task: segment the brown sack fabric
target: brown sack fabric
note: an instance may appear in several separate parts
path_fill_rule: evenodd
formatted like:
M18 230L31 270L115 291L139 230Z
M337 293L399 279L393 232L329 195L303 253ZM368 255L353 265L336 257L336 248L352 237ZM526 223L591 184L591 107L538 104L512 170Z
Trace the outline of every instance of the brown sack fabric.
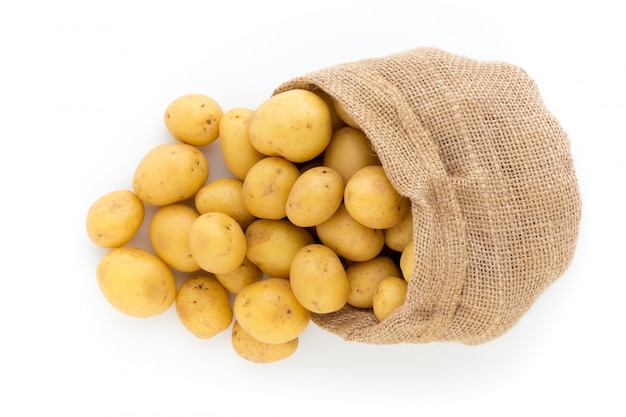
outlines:
M573 258L581 213L581 202L569 147L568 137L555 118L545 107L535 84L523 70L507 63L478 61L431 48L420 48L394 55L333 66L284 83L274 93L296 88L324 92L342 104L368 137L394 187L411 200L416 261L404 304L379 324L372 311L347 306L338 312L312 317L316 324L348 340L374 344L423 343L434 341L455 341L467 344L479 344L500 336L513 326L547 287L564 273Z

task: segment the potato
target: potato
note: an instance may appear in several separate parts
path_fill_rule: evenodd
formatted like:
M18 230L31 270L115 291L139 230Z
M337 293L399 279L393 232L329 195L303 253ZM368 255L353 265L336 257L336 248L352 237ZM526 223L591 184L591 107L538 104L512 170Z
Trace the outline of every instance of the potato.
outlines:
M413 219L411 210L409 209L400 221L390 228L384 229L385 243L389 248L397 252L402 252L408 243L412 241L413 235Z
M301 227L310 227L315 226L325 221L335 213L341 203L343 198L344 184L340 175L334 169L322 166L310 168L301 174L296 180L291 189L286 202L286 214L289 220L294 224Z
M203 186L209 175L209 166L206 158L202 152L194 146L182 143L168 143L157 146L148 152L136 168L133 179L134 191L141 200L146 203L159 206L175 203L191 197Z
M344 202L347 210L354 219L367 226L376 229L385 229L393 226L399 222L410 208L410 200L397 192L393 187L381 166L377 165L372 165L359 169L346 184L344 194Z
M414 269L415 257L415 244L412 240L405 248L402 252L400 260L400 267L402 275L407 282L409 282L413 273Z
M292 292L289 280L280 278L268 278L249 285L236 295L233 305L235 318L247 334L262 342L274 344L287 342L296 338L305 330L310 321L311 313L300 304Z
M215 141L219 135L219 127L220 121L223 115L223 110L215 100L203 94L188 94L179 97L169 104L165 111L164 118L165 125L167 129L174 138L184 143L196 146L200 146L207 145Z
M388 277L379 282L373 297L373 311L376 317L379 321L383 321L386 318L395 310L403 304L406 296L408 283L405 280L399 277L391 276L393 277Z
M175 203L170 205L159 207L152 217L149 228L149 239L152 246L157 255L170 266L178 271L189 272L193 272L199 270L199 266L192 256L189 250L188 240L189 232L191 226L199 214L196 210L186 205L179 203Z
M112 248L122 246L131 240L139 229L143 221L145 213L145 209L142 201L132 192L128 190L117 190L99 197L92 205L89 209L86 218L86 229L88 236L96 245L106 248Z
M300 249L295 255L292 262L289 276L293 293L301 304L307 309L312 312L321 314L334 312L344 307L347 301L350 289L346 272L340 259L330 248L320 244L311 244Z
M328 144L332 135L332 124L331 113L327 104L321 97L311 91L300 89L294 89L274 95L259 105L255 111L249 123L249 137L252 144L260 153L270 156L280 156L292 162L303 162L311 160L322 153Z
M332 137L323 155L323 164L337 171L341 176L346 184L355 172L364 167L372 165L380 165L380 161L374 150L372 149L370 141L362 131L348 126L346 126L334 132ZM346 155L350 156L348 159Z
M329 219L315 227L316 234L322 243L330 248L338 255L351 261L362 262L373 258L379 254L384 246L384 235L383 230L370 228L358 222L350 216L344 204L343 203Z
M348 114L348 112L343 104L334 98L332 101L335 111L341 120L346 124L351 127L356 129L360 129L359 125L353 117Z
M216 273L215 275L218 280L230 293L237 294L248 285L260 281L263 277L263 271L245 256L243 262L236 268L232 271L224 273Z
M283 343L264 343L252 337L235 321L232 328L231 341L235 352L241 357L252 362L262 364L276 362L288 358L296 351L299 344L299 338L295 338Z
M299 171L295 164L281 157L267 157L256 163L249 171L243 183L242 195L244 206L252 215L258 218L271 219L283 219L286 215L286 202L290 191L293 185L299 176Z
M314 92L321 98L322 98L327 105L329 109L331 117L331 123L333 132L345 126L346 124L341 118L337 112L332 98L327 94L320 90Z
M209 339L227 329L231 324L233 317L233 313L228 293L224 287L212 276L199 275L186 279L177 291L175 302L176 311L180 321L192 334L201 339Z
M368 261L353 263L346 268L346 273L350 288L350 292L347 301L347 303L355 307L362 308L373 308L373 297L379 282L390 276L400 276L401 272L395 262L389 256L378 256Z
M266 274L276 278L288 278L292 260L296 252L301 248L314 242L314 238L307 229L299 227L284 219L273 220L269 219L258 219L249 226L245 233L247 249L246 256Z
M213 273L227 273L233 271L243 262L246 252L246 242L243 230L233 218L223 213L215 212L201 214L193 223L189 231L189 249L194 259L203 270Z
M250 168L257 162L266 156L253 147L250 141L248 131L249 121L255 111L245 108L233 108L225 113L222 118L219 125L220 139L219 141L224 162L226 166L238 179L244 180Z
M195 207L201 215L208 212L222 212L234 218L244 231L250 223L256 219L244 206L242 194L243 186L243 181L233 178L224 177L216 179L203 186L195 195Z
M111 250L103 256L97 266L96 275L99 287L106 300L116 309L130 316L143 318L157 315L164 312L173 304L176 294L176 281L172 272L162 260L146 250L130 246L122 246Z

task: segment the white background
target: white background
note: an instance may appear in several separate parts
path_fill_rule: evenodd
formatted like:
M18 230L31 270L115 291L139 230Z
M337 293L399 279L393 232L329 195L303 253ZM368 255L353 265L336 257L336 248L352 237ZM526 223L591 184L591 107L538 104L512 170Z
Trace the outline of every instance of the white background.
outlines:
M264 1L86 2L64 0L9 2L0 11L0 136L2 271L0 289L0 416L170 416L229 415L376 414L516 416L578 415L624 416L624 372L624 235L625 76L623 19L614 2L516 2L499 2L339 1L291 2ZM401 51L418 46L436 46L468 57L509 61L522 67L536 80L546 104L569 133L584 206L577 253L569 271L545 292L517 326L496 341L474 347L452 344L372 346L349 343L312 325L302 334L298 351L288 359L272 365L259 365L244 361L233 352L228 331L204 342L193 337L178 321L173 309L152 319L134 319L121 315L104 301L95 282L95 267L104 251L88 241L83 224L87 210L96 197L114 189L131 187L131 178L138 161L152 147L171 140L161 121L166 105L181 94L196 92L210 95L225 108L257 106L281 82L328 65ZM206 148L212 168L211 179L224 174L215 145Z

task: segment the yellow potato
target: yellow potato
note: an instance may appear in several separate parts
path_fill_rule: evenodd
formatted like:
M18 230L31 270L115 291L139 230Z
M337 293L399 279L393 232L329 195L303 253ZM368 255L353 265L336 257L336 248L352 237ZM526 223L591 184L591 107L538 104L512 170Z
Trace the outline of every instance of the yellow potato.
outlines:
M133 179L134 190L138 197L146 203L159 206L175 203L191 197L203 186L209 175L209 166L205 156L197 147L183 143L168 143L157 146L148 152L136 168Z
M145 209L142 201L132 192L128 190L118 190L106 194L97 199L92 205L88 211L86 218L86 230L89 237L96 245L106 248L112 248L122 246L131 240L139 229L143 221L145 213Z
M280 156L292 162L303 162L311 160L322 153L330 140L332 133L332 124L331 113L327 104L321 97L311 91L300 89L294 89L274 95L259 105L252 116L249 126L249 138L253 146L261 153L270 156Z
M236 295L233 305L235 317L240 326L252 337L262 342L274 344L287 342L296 338L305 330L310 321L311 312L304 308L298 301L292 292L289 280L280 278L268 278L249 285Z
M196 146L200 146L207 145L215 141L219 135L219 127L220 121L223 115L223 111L217 102L212 98L202 94L188 94L179 97L169 104L165 111L164 118L165 125L167 129L174 138L184 143Z
M233 271L243 262L246 252L246 242L243 230L233 218L223 213L211 212L200 215L193 223L189 231L189 249L194 259L203 270L213 273L227 273Z
M412 241L413 235L413 219L411 210L407 210L407 211L403 218L395 225L384 230L385 244L391 249L397 252L402 252L408 243Z
M356 121L348 112L346 108L342 103L335 99L332 100L335 111L340 119L346 124L351 127L356 129L360 129L359 125Z
M203 186L195 195L195 205L200 215L209 212L222 212L234 218L245 231L250 223L256 219L244 206L242 194L243 186L243 181L233 178L224 177L216 179Z
M248 285L260 281L263 277L263 271L256 265L246 257L245 257L241 265L236 268L232 271L224 273L216 273L215 275L218 280L230 293L237 294Z
M341 175L345 183L361 168L372 165L380 165L380 161L376 153L372 148L369 140L361 130L346 126L334 132L330 142L327 147L324 153L323 160L324 165L334 169Z
M332 129L333 132L345 126L346 124L341 118L337 112L332 98L327 94L320 90L314 91L318 96L324 100L328 107L331 115L331 119Z
M149 230L149 240L154 250L159 257L170 266L177 270L185 272L191 272L199 270L199 266L190 253L188 242L189 233L191 226L199 214L196 210L186 205L179 203L175 203L170 205L159 207L151 219Z
M244 180L250 168L257 162L266 156L253 147L250 141L248 131L249 121L255 111L245 108L233 108L225 113L222 118L219 124L221 153L226 166L238 179Z
M362 308L372 308L373 304L373 297L379 282L388 277L393 276L400 276L401 272L395 262L389 256L378 256L368 261L353 263L347 267L346 273L350 286L350 292L348 298L347 303L355 307Z
M384 234L383 230L370 228L358 222L352 218L346 209L343 203L329 219L315 227L317 237L321 240L322 243L332 249L338 255L348 260L360 262L372 259L380 253L384 246Z
M252 337L235 321L233 325L231 336L231 341L235 352L241 357L249 361L262 364L276 362L287 358L293 354L297 349L299 342L299 338L295 338L286 342L280 343L264 343Z
M343 197L344 185L342 178L336 171L331 168L321 166L309 168L299 176L293 185L288 196L286 203L286 214L289 220L294 224L301 227L310 227L315 226L325 221L334 214L342 202Z
M307 229L299 227L284 219L273 220L269 219L258 219L247 228L245 233L247 250L245 255L266 274L276 278L288 278L292 260L296 252L301 248L314 242L314 238Z
M293 185L299 176L299 171L295 164L281 157L268 157L261 160L251 167L243 183L242 195L244 206L252 215L258 218L271 219L283 219L286 215L286 202L290 191Z
M111 250L103 256L97 266L96 275L99 287L106 300L114 307L121 312L134 317L151 317L164 312L173 304L176 294L176 281L174 275L164 262L156 256L144 249L128 246L122 246Z
M344 202L347 210L354 219L367 226L376 229L385 229L393 226L399 222L410 208L410 200L397 192L393 187L381 166L377 165L372 165L359 169L346 184L344 194Z
M400 260L400 267L402 275L407 282L409 282L413 273L414 269L415 259L415 244L413 240L409 242L402 252Z
M346 272L340 259L330 248L320 244L311 244L300 249L293 258L290 271L290 280L293 293L301 304L311 312L324 314L334 312L344 307L347 301L350 289Z
M208 339L227 329L231 324L233 317L233 313L228 293L224 287L213 277L201 275L186 279L177 291L175 305L177 314L182 324L195 336L202 339Z
M382 321L390 315L395 310L403 304L406 296L408 283L405 280L399 277L392 276L384 279L379 283L373 297L373 311L378 320Z

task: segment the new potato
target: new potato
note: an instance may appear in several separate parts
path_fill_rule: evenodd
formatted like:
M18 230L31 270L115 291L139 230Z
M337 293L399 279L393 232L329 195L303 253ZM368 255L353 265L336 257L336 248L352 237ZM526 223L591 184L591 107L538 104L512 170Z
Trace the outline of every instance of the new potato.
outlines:
M206 158L202 152L194 146L183 143L166 143L158 146L149 151L140 162L135 171L133 178L133 185L134 191L141 200L146 203L159 206L175 203L191 197L203 186L209 175L209 166Z
M245 108L233 108L225 113L221 119L219 127L220 137L219 141L224 162L226 166L238 179L244 180L250 168L257 162L267 156L260 153L257 149L253 147L250 141L248 132L249 122L255 111Z
M176 281L172 272L162 260L144 249L128 246L124 246L112 249L101 258L96 270L97 281L100 289L106 300L116 309L130 316L143 318L157 315L164 312L173 304L176 294Z
M98 198L92 205L88 211L86 218L86 230L89 237L96 245L106 248L112 248L122 246L131 240L139 229L143 221L145 213L145 209L142 201L132 192L128 190L117 190L106 194Z
M241 357L249 361L256 363L270 363L285 359L293 354L297 349L299 342L299 338L297 337L288 341L280 343L265 343L258 340L253 337L246 332L236 320L233 324L231 336L231 342L235 352Z
M289 280L280 278L267 278L244 288L235 298L233 307L236 320L247 333L261 342L273 344L287 342L296 338L304 331L310 322L311 312L304 308L293 294Z
M225 273L233 271L243 262L246 252L246 243L244 233L236 220L226 214L218 212L210 212L200 215L193 223L189 231L188 245L193 258L201 268L208 272L215 273Z
M207 145L215 141L219 135L219 126L223 113L222 109L216 101L210 97L202 94L187 94L177 98L167 106L164 116L164 122L167 129L174 138L184 143L196 146L200 146Z
M194 221L198 218L199 214L196 210L186 205L178 203L160 207L153 215L149 227L149 239L152 246L157 255L170 266L179 271L189 272L199 271L200 267L193 257L189 249L189 232Z
M209 339L227 329L231 324L233 317L229 296L225 288L213 276L201 275L186 279L177 291L175 302L176 311L180 321L192 334L201 339Z
M380 255L368 261L353 263L346 268L346 274L348 279L350 290L347 302L354 307L363 308L373 308L373 297L378 284L384 279L391 276L400 276L401 272L395 262L387 256Z
M323 166L317 166L306 170L297 178L291 189L286 202L286 214L289 220L294 224L301 227L310 227L315 226L325 221L334 214L342 202L344 187L343 179L334 169Z
M256 218L244 206L242 194L243 188L243 181L233 178L223 177L211 181L202 187L195 195L195 205L200 215L209 212L220 212L228 215L235 219L244 231Z
M349 126L346 126L339 129L334 132L330 142L324 152L323 159L323 164L337 171L341 176L344 182L347 183L354 173L364 167L372 165L380 165L380 161L377 155L372 148L369 140L362 131Z
M220 273L216 273L215 276L229 293L237 294L248 285L260 281L263 277L263 271L245 256L243 262L236 268L230 272Z
M403 278L393 276L392 277L388 277L379 282L373 297L373 311L376 317L379 321L383 321L385 319L394 311L404 303L407 291L407 283Z

